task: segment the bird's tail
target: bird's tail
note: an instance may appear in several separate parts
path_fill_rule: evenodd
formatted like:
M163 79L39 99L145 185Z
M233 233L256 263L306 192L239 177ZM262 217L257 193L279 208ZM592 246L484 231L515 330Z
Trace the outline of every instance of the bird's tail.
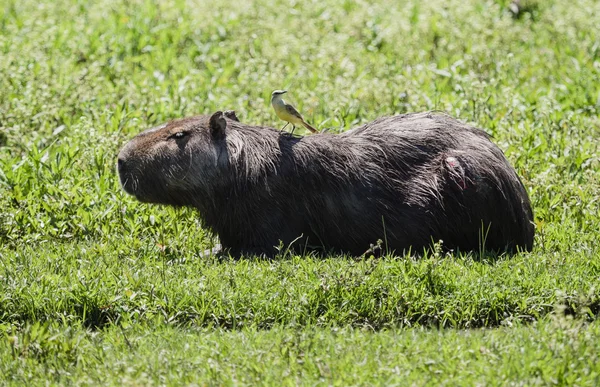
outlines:
M311 132L314 133L318 133L318 130L316 129L305 121L303 119L302 122L303 126Z

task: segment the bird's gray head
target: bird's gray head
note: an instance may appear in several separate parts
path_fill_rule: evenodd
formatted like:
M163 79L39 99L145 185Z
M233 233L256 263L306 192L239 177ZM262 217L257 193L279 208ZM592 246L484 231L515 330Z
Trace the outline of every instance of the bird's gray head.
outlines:
M272 92L272 96L282 95L288 92L286 91L288 90L276 90Z

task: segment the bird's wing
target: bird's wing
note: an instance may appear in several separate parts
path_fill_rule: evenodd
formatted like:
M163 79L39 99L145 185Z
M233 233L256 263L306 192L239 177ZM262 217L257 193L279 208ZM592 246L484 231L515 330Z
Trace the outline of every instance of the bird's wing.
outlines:
M301 119L303 119L301 115L295 108L295 107L290 104L286 104L285 106L288 113Z

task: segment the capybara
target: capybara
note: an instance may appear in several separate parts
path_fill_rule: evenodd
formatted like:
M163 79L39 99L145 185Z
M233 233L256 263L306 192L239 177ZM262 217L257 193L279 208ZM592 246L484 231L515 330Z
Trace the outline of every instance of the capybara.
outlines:
M464 251L513 252L532 249L534 233L533 216L528 195L518 176L503 154L486 133L441 113L427 112L385 117L340 134L322 133L299 138L268 127L248 125L240 122L233 111L180 119L142 132L125 145L118 155L118 170L124 190L144 202L193 207L198 210L204 226L217 234L224 252L237 257L244 255L275 255L280 247L291 248L300 253L311 251L360 255L378 242L388 252L421 252L441 240L443 248Z

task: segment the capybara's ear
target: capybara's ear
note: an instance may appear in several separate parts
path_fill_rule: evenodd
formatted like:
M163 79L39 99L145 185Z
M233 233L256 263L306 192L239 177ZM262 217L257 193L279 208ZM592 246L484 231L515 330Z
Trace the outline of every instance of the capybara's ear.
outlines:
M240 122L237 116L236 117L236 112L233 110L228 110L223 113L227 118L228 118L234 121Z
M225 136L225 132L227 124L224 116L222 111L216 111L210 118L209 126L211 134L213 138L222 138Z

